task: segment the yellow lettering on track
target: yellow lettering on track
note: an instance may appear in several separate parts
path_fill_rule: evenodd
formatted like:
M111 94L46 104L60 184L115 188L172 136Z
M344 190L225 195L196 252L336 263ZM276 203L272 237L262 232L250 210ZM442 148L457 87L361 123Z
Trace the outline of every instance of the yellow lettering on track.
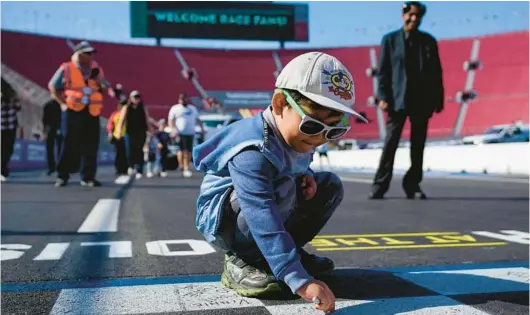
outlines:
M379 243L375 241L371 240L367 238L346 239L342 238L337 238L336 241L345 245L352 246L356 246L356 244L364 244L375 245L373 246L379 245Z
M316 247L329 247L340 246L334 242L330 240L324 239L313 239L310 243L311 246Z
M415 244L415 242L411 241L401 241L394 238L386 237L384 237L382 238L381 239L386 242L384 243L387 245L408 245Z
M429 240L434 244L442 244L453 243L457 243L460 241L458 240L451 240L439 237L433 236L426 236L425 238Z

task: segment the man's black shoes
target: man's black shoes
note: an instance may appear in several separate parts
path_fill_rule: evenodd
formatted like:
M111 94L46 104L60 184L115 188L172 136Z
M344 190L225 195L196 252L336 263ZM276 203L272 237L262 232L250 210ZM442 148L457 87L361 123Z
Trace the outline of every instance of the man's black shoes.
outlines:
M427 199L427 196L419 187L415 189L403 189L405 190L406 198L409 199L420 199L424 200ZM371 193L368 197L368 199L373 200L379 200L384 199L384 193L375 192Z
M404 187L405 192L407 199L420 199L424 200L428 198L427 197L425 193L423 192L419 186L417 186L417 187L413 189L407 188Z

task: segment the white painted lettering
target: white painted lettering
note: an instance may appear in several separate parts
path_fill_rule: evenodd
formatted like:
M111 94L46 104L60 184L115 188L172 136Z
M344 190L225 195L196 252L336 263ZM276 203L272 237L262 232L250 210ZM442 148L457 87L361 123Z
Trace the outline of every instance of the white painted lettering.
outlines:
M162 240L158 241L154 241L146 243L147 250L149 254L153 255L162 256L189 256L204 255L214 253L215 249L209 244L205 241L199 240ZM186 244L190 246L192 250L178 251L172 251L168 248L167 244Z
M473 231L472 234L488 237L502 240L514 243L524 244L526 245L530 244L530 233L512 230L501 230L500 233L496 233L484 231Z
M60 260L68 248L70 244L71 243L50 243L46 245L46 246L40 253L38 256L33 259L34 260Z
M111 241L107 242L82 242L80 246L109 246L109 258L130 258L133 256L132 249L132 243L129 241Z
M93 208L77 231L79 233L88 233L111 232L118 232L118 222L120 206L120 199L100 199L94 206Z
M31 245L21 244L0 244L0 251L1 249L0 259L1 261L12 260L20 258L25 253L21 250L26 250L31 248L32 246Z

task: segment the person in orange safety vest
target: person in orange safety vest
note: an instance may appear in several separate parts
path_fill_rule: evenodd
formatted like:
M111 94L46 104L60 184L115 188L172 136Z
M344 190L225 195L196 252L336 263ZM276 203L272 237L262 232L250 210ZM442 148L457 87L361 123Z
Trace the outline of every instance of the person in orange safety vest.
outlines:
M61 132L63 136L63 145L58 159L56 187L67 186L71 173L77 173L80 169L81 185L90 187L101 186L100 182L96 180L97 160L100 135L100 117L103 106L103 94L107 91L109 84L104 78L102 70L94 60L97 50L84 40L76 45L71 61L62 63L49 83L49 89L53 98L61 104L62 114Z

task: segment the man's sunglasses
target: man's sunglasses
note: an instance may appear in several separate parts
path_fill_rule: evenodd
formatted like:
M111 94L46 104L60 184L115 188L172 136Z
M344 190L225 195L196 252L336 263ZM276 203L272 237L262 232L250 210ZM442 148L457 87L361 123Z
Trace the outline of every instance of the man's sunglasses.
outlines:
M310 136L314 136L324 132L324 137L328 140L335 140L345 135L351 128L348 121L348 120L345 114L341 121L342 126L329 126L307 115L304 111L291 96L288 92L277 88L276 92L282 92L285 96L287 101L295 110L302 118L299 126L299 130L303 133Z

